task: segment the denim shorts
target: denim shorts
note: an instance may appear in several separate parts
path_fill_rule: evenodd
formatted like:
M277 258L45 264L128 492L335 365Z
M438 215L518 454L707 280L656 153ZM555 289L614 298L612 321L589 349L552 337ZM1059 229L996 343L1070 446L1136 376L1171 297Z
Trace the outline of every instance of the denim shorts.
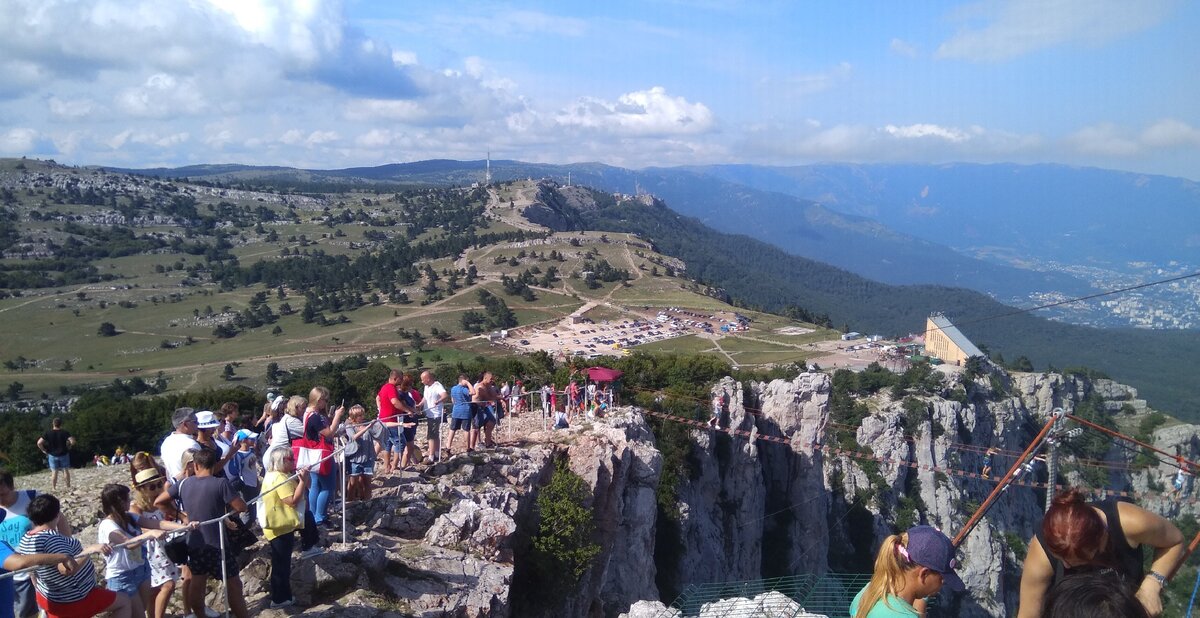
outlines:
M466 430L470 430L472 427L472 418L451 418L451 431Z
M67 455L61 455L63 456L48 455L48 465L50 470L68 470L70 467L70 457L68 453Z
M106 588L115 592L120 592L130 596L134 596L138 594L138 589L143 582L148 582L150 578L150 571L149 564L143 560L140 566L132 570L124 572L115 577L106 578Z
M394 453L402 453L406 444L403 433L400 427L387 427L388 436L386 441L385 450Z
M373 476L376 462L373 458L369 461L363 462L348 461L348 476Z
M497 420L495 413L490 407L484 406L479 406L476 411L474 418L475 426L478 428L482 428L489 422L495 423Z

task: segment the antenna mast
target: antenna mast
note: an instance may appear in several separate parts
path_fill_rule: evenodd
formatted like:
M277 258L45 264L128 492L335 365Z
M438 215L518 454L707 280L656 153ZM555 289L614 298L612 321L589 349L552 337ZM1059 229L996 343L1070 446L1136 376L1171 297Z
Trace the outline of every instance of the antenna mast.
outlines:
M485 178L485 185L491 185L490 160L490 149L487 153L486 165Z

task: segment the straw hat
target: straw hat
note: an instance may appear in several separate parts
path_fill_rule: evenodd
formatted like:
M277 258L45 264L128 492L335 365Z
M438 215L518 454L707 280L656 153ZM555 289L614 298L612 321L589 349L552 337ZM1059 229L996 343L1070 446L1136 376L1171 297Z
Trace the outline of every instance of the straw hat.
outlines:
M153 468L139 471L135 474L134 481L135 486L139 487L150 484L157 481L163 481L164 479L159 470Z

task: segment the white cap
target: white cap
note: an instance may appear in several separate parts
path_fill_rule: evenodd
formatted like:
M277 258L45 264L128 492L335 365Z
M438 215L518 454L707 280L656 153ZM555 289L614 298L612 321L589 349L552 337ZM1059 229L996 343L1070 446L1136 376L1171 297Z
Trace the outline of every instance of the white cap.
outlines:
M288 397L282 395L278 395L272 400L271 405L271 409L276 409L283 405L288 401Z

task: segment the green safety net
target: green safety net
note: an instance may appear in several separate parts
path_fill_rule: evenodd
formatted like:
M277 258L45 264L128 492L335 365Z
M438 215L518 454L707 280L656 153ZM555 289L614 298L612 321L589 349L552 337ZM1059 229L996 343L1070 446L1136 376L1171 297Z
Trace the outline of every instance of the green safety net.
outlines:
M674 616L712 618L758 617L763 618L791 618L808 614L824 615L833 618L848 618L850 601L870 580L870 574L850 574L826 573L821 575L807 574L760 580L689 585L683 592L659 618L669 618Z

